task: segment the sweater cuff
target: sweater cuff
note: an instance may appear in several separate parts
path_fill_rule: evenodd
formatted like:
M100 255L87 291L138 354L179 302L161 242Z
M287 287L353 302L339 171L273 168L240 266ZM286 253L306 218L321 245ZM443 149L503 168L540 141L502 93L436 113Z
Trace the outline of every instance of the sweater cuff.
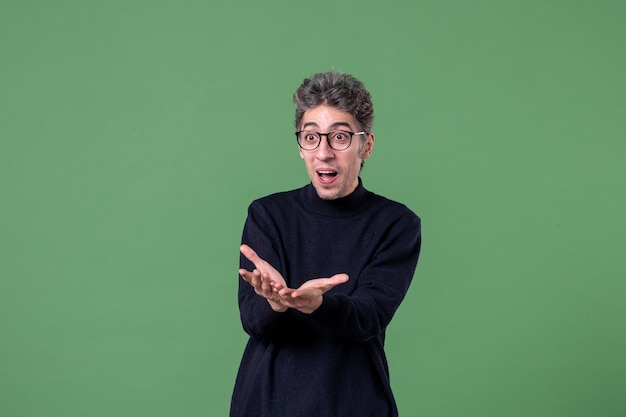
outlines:
M329 295L325 294L323 297L323 301L319 308L309 315L314 319L327 322L337 320L337 309L339 308L340 302L337 296Z

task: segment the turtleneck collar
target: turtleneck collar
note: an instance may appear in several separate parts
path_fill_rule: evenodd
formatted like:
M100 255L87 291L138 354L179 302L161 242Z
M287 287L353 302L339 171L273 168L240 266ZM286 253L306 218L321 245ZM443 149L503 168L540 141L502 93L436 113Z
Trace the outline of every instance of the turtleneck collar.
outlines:
M306 211L327 216L338 217L345 217L360 213L364 209L366 208L373 194L364 188L362 182L361 177L356 189L352 193L347 196L332 200L327 200L320 198L311 182L307 186L303 187L301 192L302 202Z

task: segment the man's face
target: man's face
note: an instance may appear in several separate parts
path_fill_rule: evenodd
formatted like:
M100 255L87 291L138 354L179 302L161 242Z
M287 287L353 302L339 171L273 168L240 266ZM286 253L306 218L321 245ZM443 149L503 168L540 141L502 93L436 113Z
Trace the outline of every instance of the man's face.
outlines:
M354 135L351 144L347 149L338 151L331 148L328 143L326 136L322 136L319 147L314 150L306 150L300 149L300 155L304 160L310 178L320 198L330 200L347 196L355 190L358 185L358 178L362 161L371 155L374 142L374 135L367 132L365 141L361 147L362 135ZM306 111L303 116L299 130L311 130L322 133L327 133L334 130L345 130L353 132L358 131L358 126L353 116L349 113L328 105L323 104Z

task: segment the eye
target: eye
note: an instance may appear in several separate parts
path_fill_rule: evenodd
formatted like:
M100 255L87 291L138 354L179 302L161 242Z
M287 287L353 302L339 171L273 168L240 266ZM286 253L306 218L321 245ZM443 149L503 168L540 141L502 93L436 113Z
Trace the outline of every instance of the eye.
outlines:
M318 138L316 134L311 132L303 132L303 139L308 142L313 142L318 140Z
M341 142L343 142L348 141L350 136L349 133L341 131L335 131L334 133L333 131L331 138L336 141Z

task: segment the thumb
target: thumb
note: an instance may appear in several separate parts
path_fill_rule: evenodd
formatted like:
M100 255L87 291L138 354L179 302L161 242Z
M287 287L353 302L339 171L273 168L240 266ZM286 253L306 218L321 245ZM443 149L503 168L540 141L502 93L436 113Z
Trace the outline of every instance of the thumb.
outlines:
M349 280L349 276L344 273L340 273L342 274L336 274L332 276L328 279L332 282L333 286L345 283Z
M349 276L344 273L340 273L342 274L336 274L330 277L325 279L324 285L322 289L323 293L327 292L328 291L336 286L344 283L348 281L349 280Z
M256 263L259 259L259 258L256 252L249 246L245 244L244 244L240 246L240 252L249 260L256 265Z

